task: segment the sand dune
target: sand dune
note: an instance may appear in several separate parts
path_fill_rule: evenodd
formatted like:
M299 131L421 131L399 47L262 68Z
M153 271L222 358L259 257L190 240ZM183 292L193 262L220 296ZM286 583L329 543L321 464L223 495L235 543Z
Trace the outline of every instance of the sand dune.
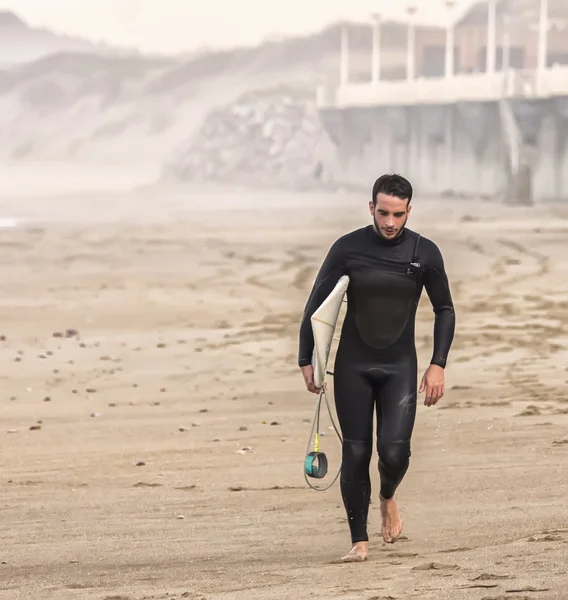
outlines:
M37 199L21 199L20 210L34 225L2 230L2 401L0 598L141 600L150 598L253 599L317 598L321 600L564 598L566 593L567 493L568 268L564 260L567 220L553 206L532 210L495 211L488 203L416 201L410 225L436 241L444 253L457 307L458 329L447 372L447 394L434 410L419 404L411 467L398 495L405 522L404 537L393 547L381 542L376 473L370 518L371 558L365 565L333 564L350 546L338 485L323 494L308 489L301 470L316 397L305 392L296 362L297 326L314 275L331 242L343 232L367 222L366 198L350 195L274 195L270 204L265 193L232 194L146 189L132 196L119 193L99 199L96 220L80 212L81 196L52 197L48 206ZM417 335L421 372L431 353L432 313L425 296L419 308ZM338 467L339 445L324 417L322 443L333 475Z

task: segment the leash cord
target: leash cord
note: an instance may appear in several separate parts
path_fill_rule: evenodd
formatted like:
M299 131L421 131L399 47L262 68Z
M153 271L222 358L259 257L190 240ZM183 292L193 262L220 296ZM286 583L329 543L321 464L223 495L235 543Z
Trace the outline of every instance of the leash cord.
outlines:
M324 396L329 415L334 429L341 443L342 443L342 438L335 423L330 406L324 383L321 389L316 406L316 413L313 421L306 452L306 457L310 450L310 445L315 429L318 442L316 444L318 447L316 451L319 451L319 430L320 418L321 402L322 396ZM337 474L330 484L326 487L317 487L311 484L304 468L304 477L309 486L316 491L325 491L332 487L339 476L341 472L342 465L340 465Z

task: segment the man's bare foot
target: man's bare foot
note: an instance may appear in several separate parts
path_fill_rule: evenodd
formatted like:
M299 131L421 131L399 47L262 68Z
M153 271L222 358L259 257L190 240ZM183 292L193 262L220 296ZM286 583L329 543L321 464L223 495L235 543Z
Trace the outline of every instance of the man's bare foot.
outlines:
M388 543L394 543L399 537L402 531L403 523L396 503L394 498L387 500L381 497L380 498L380 505L382 521L382 525L381 530L384 541Z
M368 542L358 542L353 545L353 547L349 553L340 560L343 562L362 562L366 560L368 555Z

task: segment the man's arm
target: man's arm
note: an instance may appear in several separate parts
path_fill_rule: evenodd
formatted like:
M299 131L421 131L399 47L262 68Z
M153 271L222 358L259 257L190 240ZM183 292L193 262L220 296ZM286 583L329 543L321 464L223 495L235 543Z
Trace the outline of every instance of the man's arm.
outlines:
M299 333L299 345L298 366L303 367L311 364L314 345L313 333L311 323L311 318L313 314L332 291L340 277L344 274L345 269L344 264L344 255L342 249L343 243L340 237L331 247L325 259L320 268L307 301L304 311Z
M442 255L438 247L432 241L428 246L428 254L424 274L424 285L435 312L434 335L434 345L431 363L445 368L449 352L453 341L455 329L455 313L448 280Z

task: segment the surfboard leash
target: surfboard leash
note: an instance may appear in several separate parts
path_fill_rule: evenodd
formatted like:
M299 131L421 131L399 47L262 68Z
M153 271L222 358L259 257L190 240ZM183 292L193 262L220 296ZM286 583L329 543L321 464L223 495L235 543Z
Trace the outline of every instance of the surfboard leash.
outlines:
M325 397L325 401L330 418L334 429L341 444L342 438L334 420L329 403L325 382L320 391L316 405L316 410L311 429L306 452L306 457L304 465L304 477L309 486L316 491L325 491L332 487L341 473L342 464L340 464L337 474L327 487L318 487L313 485L308 478L322 479L327 474L328 468L328 461L325 453L320 452L320 431L319 431L322 397ZM310 443L315 430L314 450L310 452Z

